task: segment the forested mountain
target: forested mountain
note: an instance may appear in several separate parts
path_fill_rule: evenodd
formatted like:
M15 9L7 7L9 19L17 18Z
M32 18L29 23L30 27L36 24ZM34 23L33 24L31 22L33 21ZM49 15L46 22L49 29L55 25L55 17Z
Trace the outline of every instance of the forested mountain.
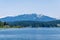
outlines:
M41 22L45 21L44 22L56 20L55 18L51 18L51 17L40 14L41 15L33 14L23 14L25 15L20 15L13 17L9 17L1 18L0 21L6 22L10 22L19 21L43 21Z
M49 17L44 15L30 14L23 14L25 15L20 15L13 17L9 17L1 18L0 21L0 27L5 28L5 27L12 28L17 27L15 28L26 27L60 27L60 20L58 20L54 18Z

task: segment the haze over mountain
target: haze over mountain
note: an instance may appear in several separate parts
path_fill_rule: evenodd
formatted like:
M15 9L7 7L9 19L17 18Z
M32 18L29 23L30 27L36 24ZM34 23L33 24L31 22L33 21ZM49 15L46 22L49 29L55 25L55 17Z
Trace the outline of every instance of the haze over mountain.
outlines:
M10 22L19 21L42 21L43 22L56 20L55 18L52 18L48 16L43 15L39 14L41 15L33 14L25 14L23 15L18 15L14 17L9 17L1 18L0 21L6 22Z

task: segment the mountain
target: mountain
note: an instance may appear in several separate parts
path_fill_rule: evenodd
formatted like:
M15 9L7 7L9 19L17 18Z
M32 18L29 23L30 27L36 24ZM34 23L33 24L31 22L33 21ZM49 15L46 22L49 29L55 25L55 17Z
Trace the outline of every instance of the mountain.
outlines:
M22 15L19 15L14 17L10 17L0 18L0 21L6 22L10 22L19 21L40 21L44 22L56 20L57 19L53 18L43 15L39 14L41 15L33 14L26 14Z

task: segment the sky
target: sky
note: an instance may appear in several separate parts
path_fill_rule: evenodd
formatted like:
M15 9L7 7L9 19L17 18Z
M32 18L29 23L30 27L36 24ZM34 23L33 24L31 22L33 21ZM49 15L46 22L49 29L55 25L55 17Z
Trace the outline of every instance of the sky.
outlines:
M40 14L49 16L55 18L60 19L60 0L0 0L0 18L8 16L14 16L24 14L30 14L35 13L39 15Z

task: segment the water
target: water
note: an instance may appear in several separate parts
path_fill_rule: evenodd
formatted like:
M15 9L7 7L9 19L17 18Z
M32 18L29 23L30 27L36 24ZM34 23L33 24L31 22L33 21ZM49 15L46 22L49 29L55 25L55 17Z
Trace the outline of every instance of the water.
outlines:
M0 40L60 40L60 28L10 28L12 29L9 28L7 29L0 29Z

